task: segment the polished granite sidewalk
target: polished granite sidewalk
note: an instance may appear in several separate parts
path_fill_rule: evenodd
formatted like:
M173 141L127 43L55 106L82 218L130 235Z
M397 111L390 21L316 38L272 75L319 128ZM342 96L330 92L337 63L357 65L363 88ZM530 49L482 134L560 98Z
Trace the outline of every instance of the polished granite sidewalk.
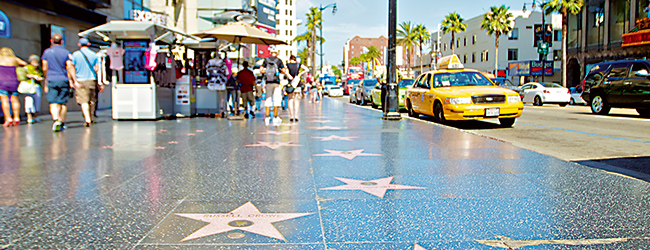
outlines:
M112 121L104 117L92 128L83 128L81 122L68 122L69 129L59 134L52 133L48 122L0 130L0 249L380 249L650 249L650 183L566 162L507 144L418 120L382 121L380 112L327 99L315 105L304 101L300 123L290 124L286 118L282 126L265 126L262 117L241 121L203 118L151 121Z

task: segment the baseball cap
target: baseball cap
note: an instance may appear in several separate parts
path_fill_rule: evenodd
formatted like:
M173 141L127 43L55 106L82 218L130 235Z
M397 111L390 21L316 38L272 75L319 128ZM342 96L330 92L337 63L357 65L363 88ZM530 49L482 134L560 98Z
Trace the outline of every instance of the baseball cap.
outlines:
M90 41L86 38L80 38L79 40L79 44L84 45L89 45L90 43Z

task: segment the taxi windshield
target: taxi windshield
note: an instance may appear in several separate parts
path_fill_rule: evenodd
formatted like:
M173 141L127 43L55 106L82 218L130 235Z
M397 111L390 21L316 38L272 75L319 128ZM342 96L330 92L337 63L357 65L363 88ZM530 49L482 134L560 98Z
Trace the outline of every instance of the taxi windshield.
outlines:
M487 78L480 73L476 72L449 72L447 73L438 73L434 75L433 83L434 87L467 86L486 86L493 85Z

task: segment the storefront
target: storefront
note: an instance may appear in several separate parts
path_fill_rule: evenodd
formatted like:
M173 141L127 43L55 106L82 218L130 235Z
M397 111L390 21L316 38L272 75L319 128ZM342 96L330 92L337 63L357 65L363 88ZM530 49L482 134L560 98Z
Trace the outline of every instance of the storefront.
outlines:
M510 79L514 82L518 82L521 84L532 81L537 81L552 82L559 81L559 78L555 72L559 73L560 69L553 69L554 61L542 61L532 60L530 61L526 61L512 62L508 63L508 68L507 72L509 77L517 77L520 79Z
M80 36L103 40L112 43L111 47L107 48L106 52L111 59L111 68L113 72L111 81L112 99L112 118L118 120L141 119L155 119L175 115L175 104L179 98L176 91L176 85L178 78L183 79L189 84L188 80L177 73L177 59L171 51L177 36L190 37L181 31L150 22L144 21L115 20L79 33ZM183 87L181 91L188 91L187 97L181 96L180 104L189 99L189 90ZM156 55L149 59L146 55Z

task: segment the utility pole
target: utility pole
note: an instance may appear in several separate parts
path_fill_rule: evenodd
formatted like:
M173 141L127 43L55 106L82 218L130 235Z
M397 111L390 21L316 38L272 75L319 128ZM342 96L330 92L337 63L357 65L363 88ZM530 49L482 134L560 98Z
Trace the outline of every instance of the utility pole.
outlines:
M400 120L401 116L398 112L399 99L398 98L397 76L396 53L397 13L397 0L389 0L388 35L389 35L388 42L387 57L388 61L385 86L381 89L386 92L382 105L383 113L382 119L387 120Z

